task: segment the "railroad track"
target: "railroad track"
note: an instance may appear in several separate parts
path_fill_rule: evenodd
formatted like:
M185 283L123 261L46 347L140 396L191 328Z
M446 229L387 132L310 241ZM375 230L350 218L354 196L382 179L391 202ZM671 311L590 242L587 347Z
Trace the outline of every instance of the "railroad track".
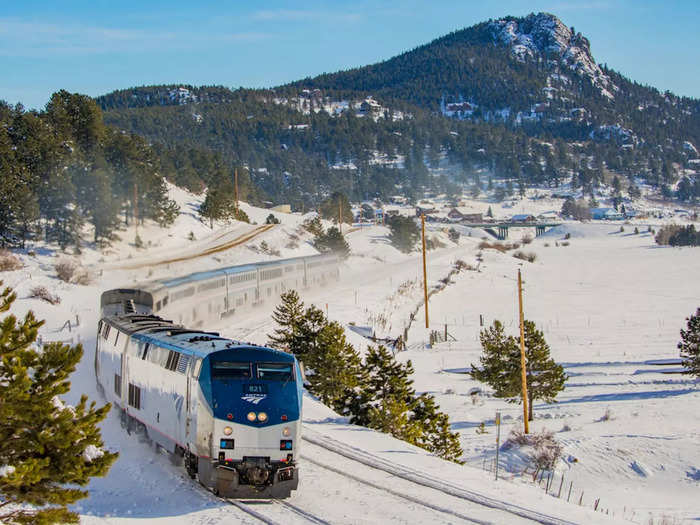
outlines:
M491 522L477 519L455 511L451 509L430 503L424 500L389 488L360 477L350 474L339 469L320 462L305 455L301 455L302 459L306 462L312 463L319 467L330 471L353 480L360 483L385 492L399 498L404 499L412 503L420 505L429 509L456 517L470 523L476 523L482 525L490 524Z
M210 255L227 250L245 243L276 226L271 224L266 224L260 225L245 233L233 239L201 250L194 253L154 260L138 262L138 261L123 264L105 265L104 269L114 270L117 269L126 269L126 270L157 266L180 262ZM222 234L214 240L224 236L226 234Z
M266 505L284 508L295 516L295 524L300 517L304 522L316 525L331 525L329 522L299 507L284 500L273 500L256 500L256 505ZM272 518L253 508L252 505L244 500L226 499L227 502L260 521L268 525L286 525L291 522L288 519Z
M503 511L522 518L539 523L550 525L573 525L575 523L490 497L464 488L447 481L438 479L424 473L399 465L390 462L367 452L345 444L311 430L304 428L302 439L307 442L366 466L392 475L415 484L430 488L451 496L474 503L487 508ZM465 518L472 522L489 523L459 514L459 518ZM316 460L304 456L304 460L317 464ZM457 515L450 510L441 508L441 512L446 510L453 515ZM423 505L428 502L418 501L414 502ZM407 496L404 494L394 494L400 497Z

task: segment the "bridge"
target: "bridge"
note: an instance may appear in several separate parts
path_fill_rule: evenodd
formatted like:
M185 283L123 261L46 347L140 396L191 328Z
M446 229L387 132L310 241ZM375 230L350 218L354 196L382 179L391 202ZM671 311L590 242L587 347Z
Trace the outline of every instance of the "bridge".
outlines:
M504 240L508 238L508 232L509 228L535 228L535 235L538 237L544 233L549 228L560 226L563 223L545 222L505 222L483 223L474 223L460 222L461 225L473 228L479 228L483 229L495 237L500 240Z

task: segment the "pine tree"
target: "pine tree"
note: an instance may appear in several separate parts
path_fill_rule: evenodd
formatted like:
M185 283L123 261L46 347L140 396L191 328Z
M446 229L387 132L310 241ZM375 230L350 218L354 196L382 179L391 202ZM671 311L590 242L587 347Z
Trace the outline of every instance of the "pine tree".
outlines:
M685 373L700 377L700 308L698 308L695 314L687 318L687 330L680 329L681 340L677 345L683 360L683 365L687 370Z
M335 227L330 227L327 232L316 236L313 243L316 249L323 253L332 253L345 260L350 254L350 247L339 229Z
M87 495L87 491L77 488L87 484L91 477L105 475L118 454L103 451L98 423L104 419L110 408L109 404L98 409L83 396L76 407L65 406L59 397L70 390L69 375L74 371L83 354L81 344L73 347L59 343L48 344L40 351L32 346L36 339L38 328L43 324L30 311L20 323L12 314L0 321L0 444L0 465L6 466L5 473L0 478L0 493L3 502L0 506L0 520L4 523L77 523L78 516L66 507ZM7 287L0 296L0 312L8 312L16 296Z
M484 353L480 358L481 368L472 365L471 375L474 379L489 384L494 390L495 397L508 398L509 402L518 402L521 395L521 381L520 348L519 339L505 334L502 323L496 319L491 327L480 332L480 340ZM549 403L555 402L556 395L563 389L567 378L561 365L556 364L550 356L550 350L541 331L537 330L534 322L526 320L524 324L524 336L526 360L526 374L528 390L529 419L533 420L533 400L541 399Z
M300 333L300 327L303 321L304 315L304 305L295 289L281 294L281 302L275 309L272 314L272 319L280 326L274 330L273 334L268 335L269 345L280 348L288 352L295 353L294 349L299 348L298 340Z
M451 431L448 416L444 413L440 412L433 396L429 394L421 394L415 401L412 419L419 422L422 428L422 434L416 444L444 459L462 464L460 459L463 453L459 439L459 433Z
M420 237L419 229L414 220L408 217L398 216L394 216L388 223L390 230L389 240L393 246L403 253L410 253L414 248Z
M362 379L361 360L359 355L352 345L347 342L343 327L336 322L330 322L323 327L318 334L316 343L311 350L307 352L303 359L310 391L319 398L321 402L341 413L346 413L357 388L361 386Z
M417 445L422 432L422 424L412 418L412 412L416 403L415 394L410 376L414 372L410 360L405 364L398 363L386 348L381 346L369 347L365 356L364 367L367 377L366 384L359 396L353 403L351 422L381 431Z

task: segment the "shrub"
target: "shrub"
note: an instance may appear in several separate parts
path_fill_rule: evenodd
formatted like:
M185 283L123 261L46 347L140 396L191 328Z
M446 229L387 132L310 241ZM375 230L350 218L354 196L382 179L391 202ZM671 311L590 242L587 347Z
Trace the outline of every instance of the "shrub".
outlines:
M532 464L536 467L535 478L541 470L552 470L560 458L563 451L562 445L556 441L552 432L545 429L538 433L526 434L519 430L512 430L508 438L502 447L506 450L515 447L532 447L528 454L528 458Z
M70 282L74 275L79 265L72 259L63 258L56 263L54 267L55 270L59 279L65 282Z
M90 285L93 281L93 277L91 273L87 270L83 268L78 268L75 273L71 281L72 283L80 285Z
M144 247L144 244L142 239L141 238L138 234L136 234L134 242L134 246L138 249L140 249Z
M57 295L53 295L45 286L36 286L31 289L29 297L33 298L37 298L45 301L53 305L59 304L62 300Z
M531 243L533 240L532 236L528 235L524 235L521 240L522 244L526 245Z
M21 260L15 255L8 250L2 249L4 250L0 250L0 271L12 271L20 269L23 267Z
M634 230L634 234L636 234L634 235L639 234L639 230L638 227L635 227Z
M188 235L188 240L192 241L196 240L196 239L195 235L193 231L190 231Z
M550 244L548 243L544 243L544 247L550 247Z
M527 253L520 251L516 251L513 255L513 257L533 263L537 260L537 256L534 252Z
M567 241L563 241L560 245L563 246L568 246L571 244Z
M457 243L460 237L460 233L455 229L454 228L450 228L448 232L448 236L451 241L455 243Z
M280 224L280 220L277 218L271 213L267 216L265 223L266 224Z

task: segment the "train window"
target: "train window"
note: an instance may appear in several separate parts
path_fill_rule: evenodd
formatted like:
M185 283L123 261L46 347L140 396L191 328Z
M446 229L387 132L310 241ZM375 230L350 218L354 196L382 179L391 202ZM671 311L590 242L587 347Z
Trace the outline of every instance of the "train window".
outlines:
M114 374L114 389L115 395L119 398L121 398L121 376L118 374Z
M259 363L257 366L257 379L265 379L283 381L293 380L293 363Z
M251 376L251 367L250 363L242 362L235 362L213 361L211 363L211 373L213 378L226 379L249 379Z
M133 384L129 382L128 403L129 405L137 409L141 409L141 389Z
M118 331L116 331L115 341L114 342L114 346L116 346L118 341L120 332Z
M171 370L176 370L180 356L180 354L172 349L169 353L165 366L166 369Z

